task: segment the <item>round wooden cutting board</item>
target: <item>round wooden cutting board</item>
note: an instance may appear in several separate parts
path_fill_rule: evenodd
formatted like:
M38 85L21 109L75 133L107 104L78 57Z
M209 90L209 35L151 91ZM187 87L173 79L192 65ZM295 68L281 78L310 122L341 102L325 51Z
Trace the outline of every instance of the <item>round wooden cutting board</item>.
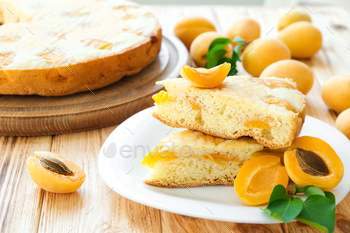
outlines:
M88 86L86 92L60 97L26 96L14 96L4 95L0 96L0 135L5 136L31 136L60 134L88 130L105 127L117 124L139 111L152 106L154 102L151 97L155 93L163 87L155 85L155 81L178 77L181 66L187 64L189 57L186 47L175 37L171 35L163 35L162 47L158 57L148 66L136 75L124 77L119 81L111 85L97 90L89 91Z

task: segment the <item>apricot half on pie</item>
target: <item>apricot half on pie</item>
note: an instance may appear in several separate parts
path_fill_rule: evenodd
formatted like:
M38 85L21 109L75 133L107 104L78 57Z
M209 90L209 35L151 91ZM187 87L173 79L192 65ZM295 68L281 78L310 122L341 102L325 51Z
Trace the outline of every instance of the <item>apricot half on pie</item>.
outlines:
M32 179L38 186L47 191L55 193L70 193L76 191L83 183L85 179L85 174L83 170L78 166L71 161L60 155L50 152L35 152L35 156L27 158L27 169Z
M193 85L197 87L206 88L211 88L215 86L217 86L223 82L227 76L231 68L231 64L225 62L225 63L209 69L201 68L194 68L187 65L183 66L181 69L180 73L182 77L188 81Z

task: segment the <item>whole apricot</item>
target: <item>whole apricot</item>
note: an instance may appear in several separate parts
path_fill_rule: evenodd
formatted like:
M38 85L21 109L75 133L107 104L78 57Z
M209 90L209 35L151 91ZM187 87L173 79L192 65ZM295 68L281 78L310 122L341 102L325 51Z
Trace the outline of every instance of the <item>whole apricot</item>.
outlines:
M343 133L346 137L350 139L350 108L346 110L339 114L338 118L336 120L336 128Z
M261 73L260 77L272 77L274 76L280 78L289 78L296 82L298 90L302 92L302 93L306 95L312 87L314 81L313 74L310 68L305 64L299 61L293 60L282 60L274 63L265 68L263 72Z
M205 66L207 62L206 56L208 52L209 47L213 40L217 38L222 38L223 36L217 32L211 32L205 32L201 34L197 37L195 39L192 43L190 47L190 53L197 66L201 67L205 67ZM231 53L232 49L232 45L230 44L224 49L228 51L227 56Z
M339 113L349 108L350 108L350 76L344 76L338 75L340 76L335 76L327 80L324 84L322 88L322 97L325 103L332 109Z
M47 191L55 193L68 193L76 191L83 183L85 179L85 174L83 170L78 166L69 160L62 156L51 152L35 152L33 157L29 157L27 160L27 169L32 179L38 186Z
M242 64L245 70L250 74L256 77L258 77L265 68L271 64L275 62L280 60L291 59L291 53L288 47L281 41L276 39L266 38L261 38L255 40L247 45L243 52Z
M210 21L203 17L199 16L189 16L182 18L175 26L174 30L174 34L184 43L188 50L189 49L190 49L191 44L196 37L201 34L205 32L212 31L216 31L215 27Z
M308 13L304 11L297 10L293 10L283 15L279 18L277 29L279 31L293 23L301 21L304 21L311 22L311 19Z
M254 40L259 38L260 36L260 27L258 23L254 20L248 17L244 17L235 21L231 26L226 33L226 37L232 40L237 36L240 36L242 39L247 40Z
M289 48L292 54L292 57L299 58L307 58L311 57L315 54L321 49L322 45L322 35L320 31L309 22L302 21L294 23L283 29L279 33L278 38L286 44Z

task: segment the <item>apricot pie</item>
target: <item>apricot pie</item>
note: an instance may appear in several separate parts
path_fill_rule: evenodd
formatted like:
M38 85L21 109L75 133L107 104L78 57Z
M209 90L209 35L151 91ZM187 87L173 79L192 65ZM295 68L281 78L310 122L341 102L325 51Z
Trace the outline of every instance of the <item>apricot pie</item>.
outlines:
M243 137L236 140L228 140L207 135L200 132L190 130L186 130L178 133L174 133L170 136L161 140L159 144L144 158L142 165L149 167L151 170L144 181L147 184L155 186L173 188L223 184L226 185L233 185L236 176L241 166L247 161L256 156L262 155L261 151L265 148L250 137Z
M157 94L153 97L156 103L152 115L165 124L172 127L183 128L200 131L206 134L227 139L236 139L242 136L250 136L257 140L257 142L268 148L281 148L290 146L295 138L299 133L303 124L305 116L305 97L302 93L298 91L294 82L288 79L272 78L254 78L238 76L234 77L228 77L220 84L214 87L205 89L194 86L183 78L178 78L157 82L157 84L165 86L167 92L163 91Z
M160 25L157 20L150 12L133 2L121 0L32 0L0 0L0 30L0 94L11 94L28 95L35 94L47 96L60 96L100 88L120 80L123 76L135 74L154 60L160 50L162 36Z

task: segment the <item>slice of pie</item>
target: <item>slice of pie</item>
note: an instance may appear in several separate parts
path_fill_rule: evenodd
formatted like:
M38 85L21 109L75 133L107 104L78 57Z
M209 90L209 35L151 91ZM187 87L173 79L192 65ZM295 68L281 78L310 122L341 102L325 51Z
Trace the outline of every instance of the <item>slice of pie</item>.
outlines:
M252 137L265 147L276 149L290 146L295 137L299 134L305 118L305 96L296 89L296 84L292 81L288 79L272 78L255 78L236 76L226 77L224 82L217 86L210 89L199 88L192 85L183 78L170 79L156 83L164 86L167 92L163 91L153 96L156 105L154 108L152 115L165 124L172 127L183 128L200 131L206 134L227 139L236 139L242 136L248 136Z
M233 185L235 178L243 163L254 157L263 154L264 147L251 138L247 137L243 137L235 140L228 140L210 136L196 131L186 130L178 133L174 133L170 136L163 139L160 142L143 160L142 165L149 167L151 170L144 181L144 183L154 186L172 188L223 184L226 185Z

